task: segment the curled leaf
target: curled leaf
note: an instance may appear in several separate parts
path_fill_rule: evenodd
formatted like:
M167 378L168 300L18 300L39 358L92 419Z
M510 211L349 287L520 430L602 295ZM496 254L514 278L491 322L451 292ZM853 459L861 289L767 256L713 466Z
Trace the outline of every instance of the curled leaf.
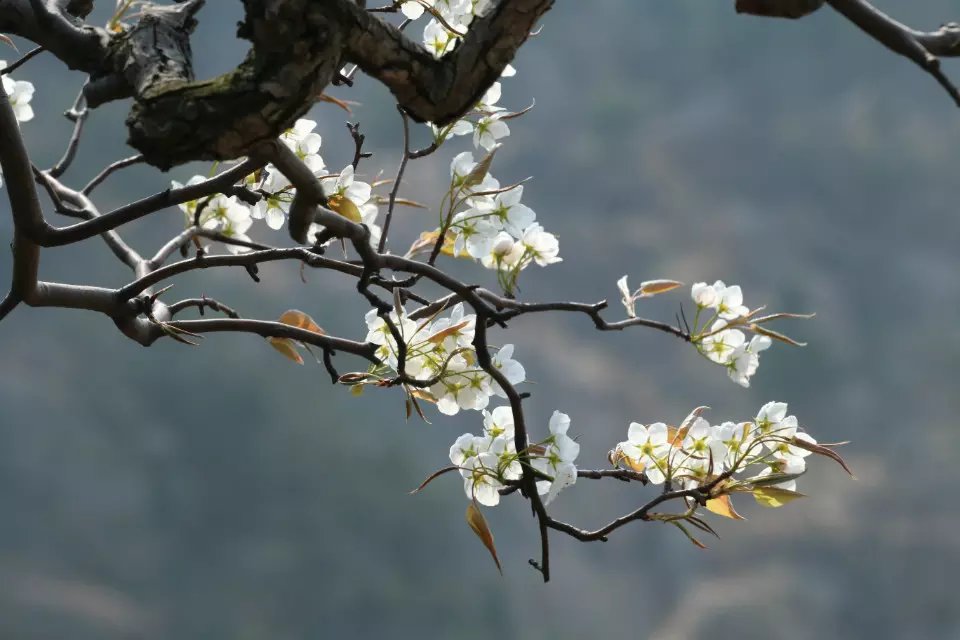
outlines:
M323 93L321 93L317 98L317 100L334 104L350 114L352 113L350 106L351 103L342 100L328 95Z
M675 521L671 521L670 523L677 527L690 541L693 544L697 547L705 550L709 548L693 536L685 526L679 522Z
M645 281L641 283L638 297L650 297L671 291L679 287L684 286L682 282L664 279Z
M524 115L534 108L535 104L535 100L532 100L531 104L525 108L519 111L515 112L508 113L500 118L502 120L507 120L516 118Z
M490 553L501 575L503 574L501 564L498 557L494 542L493 535L484 517L474 501L470 501L466 511L466 520L468 524Z
M686 522L705 532L719 539L719 535L708 522L696 516L690 515L685 518Z
M342 374L338 380L338 383L346 385L356 385L371 380L377 379L376 376L366 372L349 372L351 373Z
M459 469L459 467L455 465L451 465L440 469L434 472L427 477L417 488L410 492L411 495L418 493L422 490L431 482L438 477L451 471L455 471Z
M750 330L758 334L769 337L792 346L802 347L807 346L807 343L800 342L778 332L756 324L750 325Z
M815 444L799 438L794 437L791 442L791 445L831 459L838 463L851 477L855 477L851 470L839 454L826 446L819 444Z
M754 314L763 308L754 311L751 315L751 322L754 324L763 324L771 321L785 319L811 319L815 317L816 313L807 314L785 313L776 313L754 318Z

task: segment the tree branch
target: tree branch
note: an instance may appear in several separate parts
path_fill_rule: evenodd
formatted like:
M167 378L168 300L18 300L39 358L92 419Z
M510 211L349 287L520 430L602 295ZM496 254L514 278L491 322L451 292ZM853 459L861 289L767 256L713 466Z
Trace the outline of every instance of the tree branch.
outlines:
M350 0L337 0L351 16L345 54L346 60L356 63L362 71L386 85L411 117L418 122L429 121L442 125L452 122L476 104L492 83L496 81L529 36L539 18L553 6L553 0L500 0L485 16L474 19L466 36L453 52L437 59L423 47L377 16L359 8Z

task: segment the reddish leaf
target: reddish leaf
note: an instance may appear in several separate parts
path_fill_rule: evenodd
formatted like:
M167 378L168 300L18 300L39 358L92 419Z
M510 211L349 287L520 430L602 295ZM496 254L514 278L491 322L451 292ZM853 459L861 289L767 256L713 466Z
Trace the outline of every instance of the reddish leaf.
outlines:
M851 470L839 454L824 445L814 444L796 437L792 439L791 445L829 458L838 463L851 477L855 477Z
M468 524L490 553L501 575L502 575L502 568L496 550L492 533L484 517L474 501L471 501L466 510L466 520Z
M459 467L455 465L451 465L440 469L436 471L426 478L417 488L410 492L411 495L419 492L425 488L428 484L438 477L451 471L455 471L459 469Z
M315 323L313 319L307 314L298 310L288 310L281 315L278 321L284 324L306 330L319 335L325 335L325 331Z

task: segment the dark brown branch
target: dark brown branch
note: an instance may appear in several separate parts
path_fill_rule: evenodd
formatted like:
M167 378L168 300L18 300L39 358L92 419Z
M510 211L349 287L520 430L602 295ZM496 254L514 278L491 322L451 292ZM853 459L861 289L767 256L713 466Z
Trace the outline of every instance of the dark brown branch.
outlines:
M407 163L410 158L410 135L408 118L402 107L398 106L398 110L402 120L403 142L403 148L401 157L389 197L388 207L384 222L382 233L379 241L377 250L381 253L384 251L390 229L397 197L404 174Z
M179 313L190 308L197 308L201 316L204 315L204 310L209 308L214 311L222 313L231 318L239 319L240 315L232 308L216 300L205 296L200 298L184 299L168 306L168 310L171 317L175 316Z
M909 59L933 76L960 107L960 92L942 71L938 57L960 56L960 24L948 23L935 32L920 32L898 22L877 9L865 0L828 0L830 5L866 33L891 50Z
M100 71L107 54L110 38L105 30L81 24L76 18L67 12L67 7L53 0L0 0L0 31L21 36L45 48L71 68L93 73Z
M553 0L501 0L484 16L473 21L467 34L454 51L438 59L420 45L377 16L358 8L351 0L338 0L351 15L345 58L356 63L364 72L385 84L412 118L418 121L428 121L443 125L455 120L477 103L489 86L499 78L503 70L513 59L518 49L528 38L538 19L553 6Z
M75 159L86 120L89 114L89 110L83 107L83 94L80 92L72 108L66 112L65 116L74 122L74 127L63 156L47 173L53 178L58 178L68 169Z
M53 227L44 220L41 211L27 212L21 225L25 234L38 244L45 247L61 246L84 240L156 212L162 209L221 192L262 166L254 160L248 160L201 183L180 188L167 190L124 206L96 218L70 226L59 228Z
M14 72L26 63L44 51L45 51L44 47L38 46L30 51L14 62L6 67L0 70L0 76L10 74Z
M9 292L0 303L0 321L1 321L20 304L20 300L13 292Z
M239 332L255 334L265 338L272 337L287 338L324 349L330 349L359 356L373 363L380 364L375 355L377 344L358 342L326 335L319 334L303 329L278 322L244 319L226 318L176 321L166 323L175 329L197 334L217 332ZM154 339L158 339L167 334L158 326L154 332Z

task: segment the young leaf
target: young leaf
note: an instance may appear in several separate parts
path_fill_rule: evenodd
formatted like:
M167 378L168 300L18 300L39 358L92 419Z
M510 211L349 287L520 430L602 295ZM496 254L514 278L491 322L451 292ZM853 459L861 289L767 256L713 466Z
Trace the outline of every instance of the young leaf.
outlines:
M756 487L767 487L794 480L802 476L805 472L791 474L785 473L772 473L765 475L760 475L745 479L742 484L748 485L748 491L752 491Z
M488 173L498 147L494 147L464 178L463 185L467 187L471 187L481 183Z
M355 223L360 223L362 220L362 216L358 207L350 200L344 196L338 195L329 197L327 204L328 208Z
M281 315L278 321L287 325L303 329L321 335L325 335L325 331L315 323L315 321L307 314L298 310L288 310Z
M816 313L808 314L784 313L776 313L760 317L753 317L755 313L762 309L758 309L751 313L750 319L753 324L763 324L771 321L783 319L811 319L815 317Z
M468 524L490 553L501 575L503 574L501 565L495 548L493 536L485 519L474 501L470 501L466 511L466 520Z
M776 487L771 486L767 487L755 487L752 493L758 504L765 507L772 508L777 508L782 506L799 498L806 497L804 494Z
M708 547L697 539L690 533L688 529L679 522L675 521L671 521L671 525L672 524L682 531L692 544L701 549L708 549Z
M733 507L730 495L724 495L707 500L705 507L712 513L735 520L746 520Z
M681 282L670 280L661 279L657 280L645 281L641 283L639 291L639 297L650 297L671 291L683 285Z
M422 490L431 482L438 477L451 471L455 471L459 469L459 467L455 465L451 465L440 469L429 475L417 488L410 492L411 495L418 493Z
M685 518L686 522L707 533L719 539L719 535L708 522L697 516L690 515Z
M794 437L791 442L791 445L829 458L838 463L851 477L855 477L851 470L839 454L823 445L810 443L810 442Z
M428 338L428 341L435 344L439 344L446 338L457 333L463 328L469 324L469 321L464 321L455 325L442 330Z
M350 107L350 103L328 95L323 93L321 93L317 98L317 100L334 104L339 107L345 111L349 114L352 114L352 111Z
M287 338L269 337L267 340L273 348L286 357L300 365L304 364L303 359L295 347L294 341Z
M807 343L797 341L783 334L756 324L750 325L750 330L758 334L769 337L792 346L802 347L807 346Z

